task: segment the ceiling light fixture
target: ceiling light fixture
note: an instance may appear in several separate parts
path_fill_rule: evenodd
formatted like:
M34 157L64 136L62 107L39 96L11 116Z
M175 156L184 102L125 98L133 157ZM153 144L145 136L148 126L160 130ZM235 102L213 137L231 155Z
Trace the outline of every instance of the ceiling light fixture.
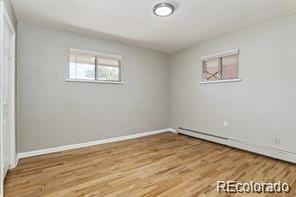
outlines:
M175 8L172 4L164 2L160 3L154 6L153 8L153 12L156 16L160 16L163 17L168 16L172 14L174 12Z

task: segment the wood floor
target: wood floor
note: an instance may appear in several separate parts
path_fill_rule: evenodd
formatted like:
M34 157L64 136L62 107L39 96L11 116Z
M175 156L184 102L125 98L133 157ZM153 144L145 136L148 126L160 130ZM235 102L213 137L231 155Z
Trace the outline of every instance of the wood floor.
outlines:
M164 133L141 138L95 146L28 158L20 160L17 167L9 172L5 181L5 197L15 197L22 196L31 197L40 196L55 197L64 196L68 197L83 196L127 196L131 197L138 196L241 196L242 194L216 193L216 180L232 180L245 182L254 181L262 182L285 181L290 184L291 190L287 196L296 196L296 165L236 149L181 135L170 133ZM247 195L244 196L269 196L265 194ZM279 194L271 196L282 196Z

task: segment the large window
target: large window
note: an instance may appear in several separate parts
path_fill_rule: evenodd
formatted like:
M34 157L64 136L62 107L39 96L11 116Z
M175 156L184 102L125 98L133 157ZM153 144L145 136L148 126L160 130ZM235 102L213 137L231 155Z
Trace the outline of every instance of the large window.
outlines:
M239 50L234 50L226 52L203 57L201 57L203 65L203 70L202 81L201 83L219 82L228 81L237 81L239 80L238 75L238 68Z
M107 82L121 82L121 56L93 52L76 49L70 49L69 73L69 79L72 80L90 81Z

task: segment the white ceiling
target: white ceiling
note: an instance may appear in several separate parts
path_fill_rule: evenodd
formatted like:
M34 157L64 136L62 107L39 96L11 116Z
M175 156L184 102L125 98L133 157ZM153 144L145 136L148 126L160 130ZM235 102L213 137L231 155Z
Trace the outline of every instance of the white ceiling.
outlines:
M13 6L19 21L27 21L35 23L40 23L58 27L66 30L118 41L125 43L136 45L168 53L173 53L177 51L216 36L234 32L281 17L296 13L296 0L178 0L170 1L176 5L175 13L168 17L158 17L153 15L152 10L153 6L162 1L148 0L12 0Z

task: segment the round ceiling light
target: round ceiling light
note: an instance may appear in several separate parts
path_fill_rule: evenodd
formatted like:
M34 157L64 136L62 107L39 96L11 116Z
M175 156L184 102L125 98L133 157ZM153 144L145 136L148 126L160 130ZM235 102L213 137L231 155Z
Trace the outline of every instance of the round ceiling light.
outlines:
M156 5L153 7L153 11L155 15L163 17L168 16L172 14L174 12L175 8L172 4L163 2L164 3L160 3Z

